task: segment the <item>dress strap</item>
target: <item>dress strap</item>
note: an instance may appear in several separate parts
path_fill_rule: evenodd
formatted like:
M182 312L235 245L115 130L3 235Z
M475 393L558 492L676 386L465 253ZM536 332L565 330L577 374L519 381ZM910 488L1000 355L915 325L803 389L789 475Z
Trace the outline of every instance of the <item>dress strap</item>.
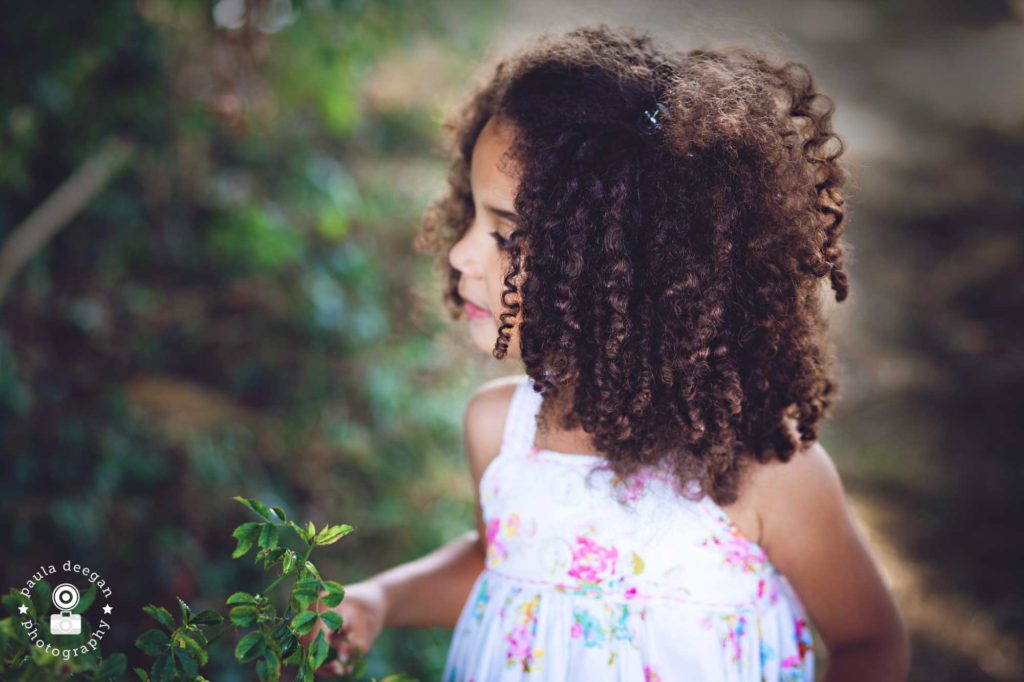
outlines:
M512 398L505 424L502 445L502 452L514 455L526 454L532 448L536 430L536 418L543 400L543 396L535 390L532 380L527 374L517 385Z

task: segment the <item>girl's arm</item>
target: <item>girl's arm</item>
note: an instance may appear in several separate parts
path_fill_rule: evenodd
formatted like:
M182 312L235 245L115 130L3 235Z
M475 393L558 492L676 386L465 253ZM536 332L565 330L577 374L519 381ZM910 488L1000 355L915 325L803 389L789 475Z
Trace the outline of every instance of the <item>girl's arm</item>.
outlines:
M483 384L468 401L464 417L464 443L476 501L476 530L469 531L426 556L390 569L367 579L382 587L386 608L385 626L440 627L454 627L474 582L485 567L486 549L486 533L479 496L479 483L484 471L500 450L505 421L518 378L514 376L496 379Z
M840 477L830 457L821 445L815 441L806 451L796 453L788 463L776 462L752 467L750 491L762 525L762 545L774 566L787 578L806 608L828 651L828 664L825 682L903 682L909 673L910 646L905 624L860 532L850 515Z
M484 556L479 549L478 532L469 531L431 553L413 561L396 566L369 579L376 582L382 589L385 606L385 627L454 627L474 581L484 568Z

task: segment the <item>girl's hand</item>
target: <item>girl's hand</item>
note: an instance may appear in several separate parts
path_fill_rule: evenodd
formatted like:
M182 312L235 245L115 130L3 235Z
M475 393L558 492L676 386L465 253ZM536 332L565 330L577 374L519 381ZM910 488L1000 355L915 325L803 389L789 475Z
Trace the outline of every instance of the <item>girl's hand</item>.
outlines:
M317 619L311 631L301 638L302 644L308 647L316 638L319 631L325 629L325 638L329 645L337 651L338 659L326 662L316 671L317 675L341 675L351 672L351 660L356 653L361 654L367 653L384 626L387 609L383 590L379 584L371 581L365 581L342 587L345 591L344 598L338 606L330 608L320 602L318 611L333 610L342 617L342 626L340 631L327 631L321 620Z

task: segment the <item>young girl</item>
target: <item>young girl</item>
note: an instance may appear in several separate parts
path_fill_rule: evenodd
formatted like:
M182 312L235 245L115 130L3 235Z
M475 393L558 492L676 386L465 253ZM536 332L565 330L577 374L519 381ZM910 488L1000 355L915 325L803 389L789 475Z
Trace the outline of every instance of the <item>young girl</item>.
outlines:
M347 587L341 631L330 636L343 661L352 648L366 651L384 626L455 626L442 682L814 680L813 627L828 649L828 682L905 680L910 655L905 625L851 517L836 468L815 437L835 394L831 348L822 320L821 279L826 277L838 302L847 298L840 240L844 225L842 142L831 132L831 100L814 89L805 66L790 62L780 66L746 49L656 50L649 36L601 24L537 42L501 64L445 127L455 137L449 191L426 214L419 248L435 248L445 257L449 301L466 314L470 338L498 359L521 358L527 375L499 379L480 386L465 411L465 445L477 503L477 528L435 552ZM841 143L832 155L824 150L831 138Z

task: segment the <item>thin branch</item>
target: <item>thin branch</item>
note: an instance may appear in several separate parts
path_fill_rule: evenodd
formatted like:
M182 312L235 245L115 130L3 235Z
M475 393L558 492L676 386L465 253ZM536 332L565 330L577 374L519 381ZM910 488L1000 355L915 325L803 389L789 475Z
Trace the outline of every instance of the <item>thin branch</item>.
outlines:
M135 143L114 136L108 139L99 150L88 159L32 212L7 238L0 249L0 301L2 301L12 281L28 261L36 254L88 204L135 153Z

